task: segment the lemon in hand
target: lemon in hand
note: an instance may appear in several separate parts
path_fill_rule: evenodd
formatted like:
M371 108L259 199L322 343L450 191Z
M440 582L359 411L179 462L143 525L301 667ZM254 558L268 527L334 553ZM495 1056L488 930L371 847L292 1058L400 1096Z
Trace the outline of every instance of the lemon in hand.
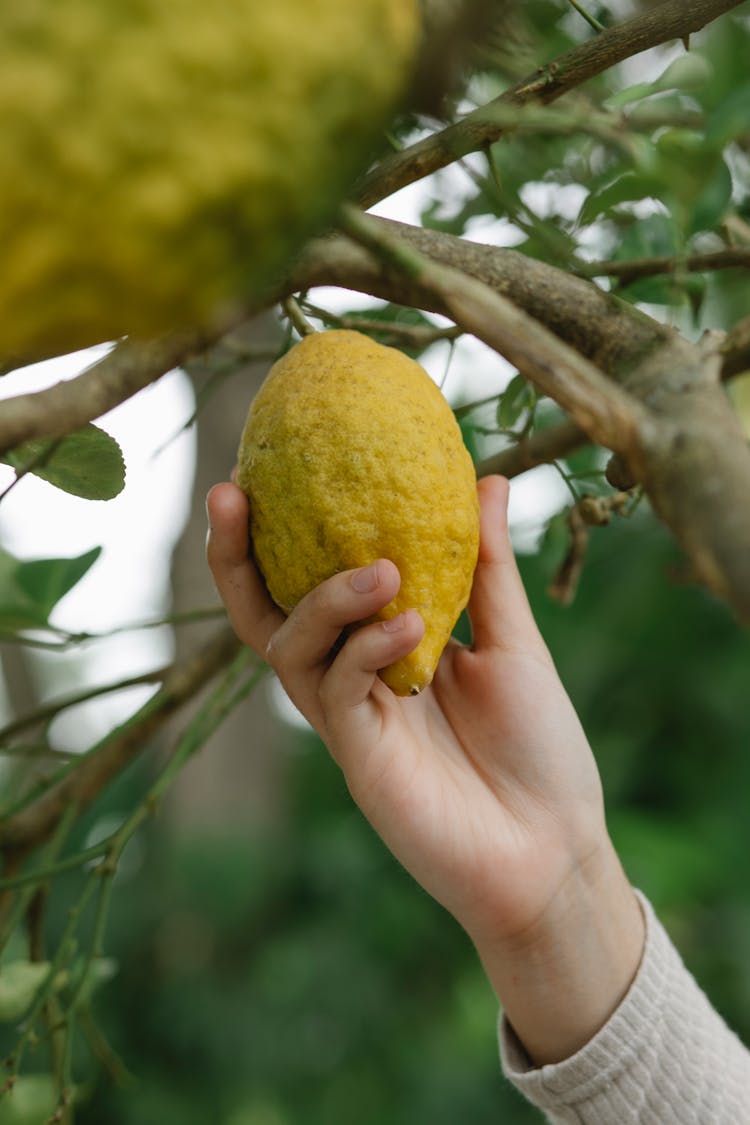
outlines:
M416 694L429 683L459 615L468 600L478 553L479 516L474 468L451 408L422 367L396 349L385 347L356 332L340 330L307 336L275 365L252 404L239 448L237 482L250 499L253 552L275 602L287 613L316 585L339 571L365 566L381 556L391 559L401 572L401 586L397 597L376 616L385 620L409 608L418 610L425 621L425 637L411 654L379 673L398 695Z

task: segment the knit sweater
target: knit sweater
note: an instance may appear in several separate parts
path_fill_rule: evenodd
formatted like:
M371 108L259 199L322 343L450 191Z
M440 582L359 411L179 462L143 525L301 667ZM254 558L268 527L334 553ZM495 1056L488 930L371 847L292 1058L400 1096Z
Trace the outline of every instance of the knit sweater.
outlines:
M750 1053L721 1019L684 965L649 903L639 895L646 921L646 941L641 963L630 989L609 1020L581 1050L562 1062L534 1068L508 1021L500 1018L500 1048L504 1073L531 1103L543 1110L550 1125L750 1125Z

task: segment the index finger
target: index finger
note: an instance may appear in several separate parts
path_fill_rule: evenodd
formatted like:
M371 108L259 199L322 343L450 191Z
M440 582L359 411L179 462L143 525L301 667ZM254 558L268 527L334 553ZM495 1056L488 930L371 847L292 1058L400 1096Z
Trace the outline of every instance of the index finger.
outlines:
M207 559L219 594L226 608L233 627L239 638L264 658L271 636L285 620L284 616L271 600L249 552L249 508L247 498L237 486L228 482L215 485L209 492L206 500L209 528L206 547Z

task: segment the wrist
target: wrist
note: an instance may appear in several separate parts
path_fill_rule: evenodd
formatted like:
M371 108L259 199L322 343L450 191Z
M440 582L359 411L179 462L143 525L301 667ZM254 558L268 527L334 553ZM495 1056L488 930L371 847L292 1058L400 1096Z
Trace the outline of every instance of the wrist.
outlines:
M485 934L474 943L508 1019L533 1063L540 1065L562 1061L584 1046L607 1021L626 994L637 971L643 951L646 930L641 908L609 840L584 864L575 867L538 917L519 934Z

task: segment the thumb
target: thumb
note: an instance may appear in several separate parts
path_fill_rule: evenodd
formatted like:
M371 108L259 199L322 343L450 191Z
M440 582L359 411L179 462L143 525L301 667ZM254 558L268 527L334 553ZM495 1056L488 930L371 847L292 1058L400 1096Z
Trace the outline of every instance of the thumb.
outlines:
M467 608L472 628L473 646L476 651L494 647L509 650L546 650L532 614L516 562L508 531L507 513L509 482L501 476L489 476L478 481L480 509L480 540L478 561L470 599Z

